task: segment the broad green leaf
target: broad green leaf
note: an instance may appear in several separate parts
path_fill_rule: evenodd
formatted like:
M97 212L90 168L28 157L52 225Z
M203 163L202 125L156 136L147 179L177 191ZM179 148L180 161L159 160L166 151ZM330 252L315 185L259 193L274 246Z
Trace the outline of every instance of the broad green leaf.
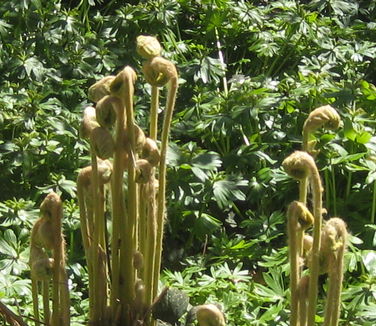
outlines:
M358 133L354 130L353 125L350 119L346 118L344 122L344 134L346 138L352 140L353 142L356 138L357 134Z
M281 296L275 293L274 290L267 287L261 284L255 283L255 286L254 293L263 297L264 297L263 301L264 300L268 302L275 302L281 300L283 300L283 296Z
M376 277L376 251L369 250L366 250L362 251L362 259L364 264L371 276Z
M369 142L369 141L372 137L373 136L369 133L364 131L365 132L362 132L356 136L356 142L360 143L361 144L365 144Z
M214 170L222 165L222 162L218 154L214 152L205 152L207 153L203 153L196 156L192 159L192 165L201 169L212 170Z

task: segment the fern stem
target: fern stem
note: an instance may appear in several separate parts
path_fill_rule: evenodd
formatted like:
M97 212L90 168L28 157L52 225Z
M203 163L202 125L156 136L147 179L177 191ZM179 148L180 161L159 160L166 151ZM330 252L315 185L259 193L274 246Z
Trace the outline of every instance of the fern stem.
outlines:
M159 274L161 266L162 244L163 235L164 231L165 205L166 176L166 160L168 145L168 140L174 107L175 105L178 83L178 77L175 76L171 78L168 92L166 108L161 138L161 151L160 155L159 178L159 187L157 201L157 224L156 255L155 268L153 280L153 297L155 298L157 294L159 278Z

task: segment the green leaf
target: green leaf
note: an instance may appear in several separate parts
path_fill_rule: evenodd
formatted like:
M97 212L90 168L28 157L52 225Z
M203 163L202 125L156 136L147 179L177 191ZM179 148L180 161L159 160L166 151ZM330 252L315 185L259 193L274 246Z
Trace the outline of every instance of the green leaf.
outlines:
M357 133L354 129L351 120L348 118L346 118L344 122L344 134L347 139L349 139L353 141L356 139Z
M366 153L360 153L352 154L337 158L333 159L332 160L332 164L334 165L346 162L349 162L358 160L366 155L368 153L364 152Z
M26 72L29 77L32 77L32 73L38 81L41 81L44 71L44 69L43 64L36 58L38 57L30 57L25 61L24 66Z
M371 276L376 277L376 251L370 250L366 250L362 251L362 260L366 268Z
M191 169L195 176L201 180L202 181L204 181L208 179L209 177L203 170L197 167L192 167Z
M232 204L233 200L245 200L245 194L238 187L246 186L249 183L245 180L237 180L230 176L227 176L226 179L215 181L213 185L213 191L214 197L218 204L220 208L224 209L224 208L228 207Z
M77 197L76 196L76 182L72 181L73 180L68 180L64 178L63 180L59 181L59 186L65 191L73 198Z
M373 136L369 133L365 131L362 132L356 136L356 142L360 143L361 144L365 144L369 142L372 137Z
M1 35L5 35L7 33L8 29L12 27L13 26L9 24L5 21L1 19L0 20L0 33Z
M281 300L283 300L283 297L275 293L274 290L267 287L261 284L257 283L255 283L255 286L254 293L263 297L264 297L264 300L270 302L275 302Z
M218 154L214 152L207 152L198 155L193 158L191 164L196 167L203 169L210 170L215 170L222 165L222 162Z
M205 213L201 213L199 217L195 220L194 226L194 230L197 235L198 236L202 238L206 235L210 234L217 230L222 225L221 221L210 215Z

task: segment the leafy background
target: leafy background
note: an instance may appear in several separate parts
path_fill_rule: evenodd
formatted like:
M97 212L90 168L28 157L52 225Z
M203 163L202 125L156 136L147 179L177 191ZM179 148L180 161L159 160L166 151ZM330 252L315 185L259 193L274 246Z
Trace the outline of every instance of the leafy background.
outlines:
M65 203L64 227L68 246L69 270L74 325L84 325L87 308L87 278L79 230L79 220L75 189L76 171L87 163L87 144L80 139L78 131L83 109L88 103L86 91L93 82L120 69L128 63L140 72L141 59L135 53L135 38L141 34L156 35L163 44L166 55L178 65L180 76L180 89L173 125L168 161L168 217L164 256L164 282L184 290L190 295L191 303L220 302L230 325L288 325L289 305L285 212L286 205L297 196L297 186L280 167L282 160L301 145L301 131L304 120L312 109L328 103L338 109L344 124L337 133L317 133L318 164L325 186L325 206L329 216L342 216L347 223L352 235L346 262L342 320L343 325L374 325L376 321L376 226L376 138L375 134L376 66L376 1L334 0L292 1L167 0L137 1L73 1L23 0L16 3L8 0L0 3L0 186L0 299L25 316L32 315L28 262L28 242L30 229L38 214L38 207L45 193L51 188L61 193ZM147 125L150 90L139 75L135 105L140 126ZM326 286L323 278L320 291L322 297ZM319 313L323 308L323 302L319 300Z

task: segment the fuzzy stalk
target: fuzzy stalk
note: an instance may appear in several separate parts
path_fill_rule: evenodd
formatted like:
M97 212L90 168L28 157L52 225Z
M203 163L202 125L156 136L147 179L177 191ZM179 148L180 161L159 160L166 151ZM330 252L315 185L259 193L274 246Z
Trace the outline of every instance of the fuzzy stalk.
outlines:
M152 86L151 89L151 101L150 122L150 138L154 140L157 140L157 136L158 118L159 97L159 87L157 86Z
M331 326L338 326L339 322L340 310L340 303L341 305L340 299L342 287L343 279L343 265L344 251L343 247L338 254L338 258L337 263L338 269L332 272L330 276L330 281L332 284L333 289L332 293L332 297L328 298L328 302L332 302L333 307L332 309Z
M39 311L38 292L38 282L37 280L32 278L32 293L33 307L33 311L35 322L35 326L40 326Z
M297 326L298 324L299 307L298 302L298 291L299 273L299 249L297 233L298 229L298 223L295 210L294 211L293 205L290 205L287 213L288 217L288 245L289 249L290 271L290 291L291 293L290 326Z
M60 272L60 284L59 293L61 309L62 322L62 326L69 326L70 324L70 299L69 294L68 279L66 270L65 265L65 243L63 239L62 246L62 262Z
M135 74L131 68L126 67L123 72L124 97L122 99L125 106L126 122L127 131L129 134L130 145L128 155L129 159L128 166L128 180L127 207L128 213L126 219L126 226L121 228L120 237L122 239L120 247L120 290L122 294L120 298L122 309L126 309L122 312L122 321L128 320L128 316L124 314L126 310L131 309L133 301L135 297L135 273L133 265L133 256L137 248L136 243L137 238L136 231L136 226L138 214L138 192L135 178L136 174L135 163L136 161L135 140L133 102L134 86L133 86Z
M145 260L145 290L146 296L145 300L148 307L152 304L154 297L153 295L155 267L156 245L157 226L156 223L156 209L155 205L156 203L155 196L156 198L155 189L155 180L152 174L151 181L147 184L148 194L148 198L150 198L147 209L147 238Z
M52 313L52 326L60 326L62 320L61 316L60 293L60 284L61 280L60 275L60 270L62 262L61 247L61 241L59 229L59 224L61 228L61 222L57 224L55 230L56 243L53 252L54 265L53 270L53 288L52 295L53 299L52 308L53 306Z
M174 107L175 105L176 97L178 86L178 76L173 76L170 81L167 98L166 110L164 120L161 138L160 167L159 165L159 187L157 201L157 228L156 251L155 270L153 279L153 297L156 297L158 288L159 274L161 266L162 244L164 229L165 207L166 172L166 158L168 146L168 140Z
M156 233L157 235L156 226L156 201L154 179L155 181L155 168L152 169L151 182L147 186L150 192L149 197L149 201L147 211L147 232L149 241L146 242L146 249L144 274L145 280L145 292L146 296L145 300L147 305L151 305L154 298L154 288L153 284L154 280L154 272L156 260ZM157 140L158 122L159 93L159 87L152 84L150 120L150 138L156 141Z
M148 240L147 227L147 204L150 199L148 193L147 185L141 184L139 187L139 221L138 225L139 251L143 255L144 262L146 259L146 249ZM142 278L145 282L145 273L146 271L143 265L142 270L143 269Z
M323 238L325 234L326 238L330 240L329 250L322 250L329 263L328 274L328 280L329 284L325 311L324 326L338 326L340 313L340 306L341 302L340 300L343 278L343 262L347 239L347 232L345 222L339 218L331 218L324 227ZM324 246L325 240L323 240L323 248Z
M92 198L94 209L94 229L93 244L91 252L91 259L93 266L93 282L94 282L92 295L94 296L93 301L93 318L92 322L97 325L100 325L103 321L106 304L107 288L106 279L102 279L100 276L100 270L103 268L100 264L106 263L98 259L100 248L103 248L102 243L104 243L104 214L103 209L104 205L99 184L98 167L98 161L94 149L91 147L91 156L92 172L91 176L92 194Z
M83 241L83 245L87 264L88 268L88 273L89 283L88 287L89 297L89 320L93 319L93 290L93 268L91 256L92 248L92 239L90 235L92 233L88 230L92 229L93 225L89 226L92 222L90 222L89 217L89 213L87 209L90 205L90 203L88 203L88 199L85 199L85 194L82 175L80 173L77 179L77 195L79 208L80 218L81 233Z
M111 297L112 319L116 320L119 308L118 302L120 295L120 232L122 219L125 218L123 198L123 179L124 173L122 144L124 136L125 112L124 107L120 102L116 107L117 119L116 119L115 142L115 149L113 163L113 173L111 183L112 218L112 233L111 248L112 272Z
M299 298L299 318L298 325L301 326L306 326L307 322L307 310L308 298L308 294L309 276L307 275L302 277L299 282L298 288Z
M314 326L315 320L316 307L318 288L319 264L319 253L321 241L322 212L322 195L323 191L320 177L316 166L311 166L311 177L313 189L313 207L314 223L313 236L312 255L312 259L310 269L309 291L308 302L308 309L307 314L308 322L308 326Z
M48 280L44 280L42 284L43 294L43 305L44 319L44 323L45 325L49 325L50 320L50 316L51 312L50 313L49 295L49 291L50 283Z

